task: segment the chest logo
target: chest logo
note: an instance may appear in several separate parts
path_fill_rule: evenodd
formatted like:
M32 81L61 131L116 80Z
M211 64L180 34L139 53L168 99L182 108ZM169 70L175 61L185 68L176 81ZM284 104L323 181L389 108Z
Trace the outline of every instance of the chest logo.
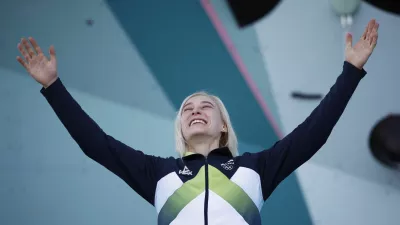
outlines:
M234 167L234 162L232 158L231 160L230 160L225 163L223 163L221 164L222 168L224 168L226 170L232 170Z
M179 174L186 175L192 175L192 171L187 168L187 166L185 166L183 170L179 170Z

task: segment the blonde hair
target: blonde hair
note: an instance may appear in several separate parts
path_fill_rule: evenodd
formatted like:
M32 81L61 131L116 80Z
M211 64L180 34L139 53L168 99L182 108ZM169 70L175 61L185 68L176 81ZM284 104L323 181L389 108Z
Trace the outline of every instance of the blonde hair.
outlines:
M175 134L176 150L181 158L188 151L188 147L182 133L181 120L181 116L183 107L190 98L197 96L205 96L211 98L215 102L219 109L221 114L221 117L226 127L226 132L222 133L220 139L219 143L219 147L228 147L231 153L234 157L238 155L238 147L237 138L234 130L227 110L220 98L216 96L203 91L201 91L192 94L184 99L177 114L175 122Z

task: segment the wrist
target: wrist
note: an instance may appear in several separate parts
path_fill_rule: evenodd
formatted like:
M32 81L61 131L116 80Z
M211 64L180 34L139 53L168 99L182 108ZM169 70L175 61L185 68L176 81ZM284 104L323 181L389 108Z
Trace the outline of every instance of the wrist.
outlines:
M351 62L351 61L346 59L345 61L350 64L357 68L357 69L362 70L363 69L363 65L362 65L355 63Z
M47 81L44 85L43 83L42 85L45 89L52 85L58 78L58 76L55 76L55 77L48 82Z

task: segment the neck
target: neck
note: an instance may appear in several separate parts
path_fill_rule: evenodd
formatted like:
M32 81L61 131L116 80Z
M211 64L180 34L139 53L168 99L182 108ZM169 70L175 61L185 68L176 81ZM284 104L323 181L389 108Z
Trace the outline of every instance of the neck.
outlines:
M195 137L197 138L192 138L188 144L188 151L204 155L205 156L207 156L211 150L215 149L219 147L219 138L203 137Z

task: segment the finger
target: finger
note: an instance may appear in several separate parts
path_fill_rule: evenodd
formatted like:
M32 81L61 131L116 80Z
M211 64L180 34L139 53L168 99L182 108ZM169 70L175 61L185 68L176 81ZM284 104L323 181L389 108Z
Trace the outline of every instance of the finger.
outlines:
M30 57L33 57L35 54L29 42L24 38L23 37L22 42Z
M367 40L373 39L372 38L372 33L376 23L374 19L373 19L368 23L368 27L366 36Z
M377 32L374 32L371 36L370 45L375 46L377 42L378 38L378 36Z
M31 37L28 38L28 39L33 47L37 53L37 54L41 54L43 53L40 47L37 43L36 40Z
M375 25L373 29L375 32L378 32L379 27L379 23L375 23Z
M367 35L369 23L368 22L367 26L366 26L364 31L361 37L362 40L365 40Z
M54 46L52 46L54 45L50 46L49 52L50 56L50 61L52 61L56 62L56 54Z
M376 39L378 34L377 33L376 31L372 31L369 35L368 42L370 44L372 44L374 40L375 39Z
M28 65L20 56L16 56L18 57L16 58L19 63L27 70L28 70Z
M376 45L377 40L378 36L378 32L377 31L379 27L379 24L377 23L375 23L370 34L371 38L370 39L370 44L372 45Z
M369 30L371 25L373 22L373 20L370 20L365 28L364 32L361 38L362 40L366 40L368 37Z
M349 48L353 47L352 46L352 34L351 33L347 33L346 36L346 42L345 40L346 46L345 45L346 49Z
M20 42L17 46L22 55L22 57L23 55L25 59L29 64L29 62L31 58L28 53L24 47L25 46L21 43Z
M376 36L372 38L372 40L371 44L372 48L375 48L377 44L378 37Z

